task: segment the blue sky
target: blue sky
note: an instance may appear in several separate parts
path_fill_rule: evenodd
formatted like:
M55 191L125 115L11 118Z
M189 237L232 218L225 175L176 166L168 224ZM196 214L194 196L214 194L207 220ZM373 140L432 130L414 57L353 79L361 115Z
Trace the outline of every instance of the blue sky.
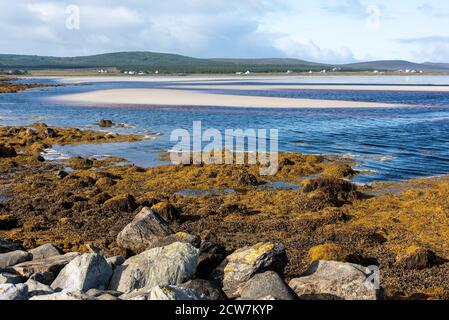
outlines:
M380 59L403 59L415 61L449 62L449 1L425 0L306 0L127 0L69 0L22 0L18 1L0 0L0 53L12 53L68 56L132 50L170 52L199 57L290 57L322 62L335 63Z

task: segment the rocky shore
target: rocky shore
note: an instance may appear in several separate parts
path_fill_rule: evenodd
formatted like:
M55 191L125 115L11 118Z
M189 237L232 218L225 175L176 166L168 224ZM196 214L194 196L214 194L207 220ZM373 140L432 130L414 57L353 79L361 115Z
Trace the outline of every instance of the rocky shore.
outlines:
M279 154L280 171L273 177L261 177L257 165L166 165L147 169L129 165L115 165L123 159L72 158L65 163L46 162L39 152L54 144L138 141L144 137L108 134L104 132L50 127L42 123L27 127L0 127L0 193L4 198L0 204L0 297L6 299L340 299L447 299L449 287L449 256L448 177L360 187L352 183L349 178L357 174L348 162L336 158L288 153ZM372 282L372 266L379 267L380 288Z
M25 90L35 88L50 87L59 86L61 85L40 84L28 84L18 83L14 82L18 79L12 78L4 78L0 77L0 94L3 93L14 93Z

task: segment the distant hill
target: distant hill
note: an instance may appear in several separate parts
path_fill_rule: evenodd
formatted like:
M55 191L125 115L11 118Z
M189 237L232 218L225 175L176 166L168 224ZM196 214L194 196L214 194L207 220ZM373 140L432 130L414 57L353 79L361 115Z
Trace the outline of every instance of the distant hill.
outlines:
M254 72L279 72L284 73L289 70L295 72L320 71L324 69L329 70L336 68L340 71L387 70L411 69L427 71L449 71L449 64L441 63L429 63L420 64L400 60L364 62L340 65L329 65L297 59L285 58L245 59L200 59L176 54L147 52L117 52L87 56L69 57L60 57L29 55L0 54L0 70L15 69L70 69L93 68L116 68L122 71L130 70L154 73L156 69L163 73L232 73L249 71Z
M449 71L449 64L439 63L415 63L403 60L381 60L379 61L362 62L358 63L347 64L343 65L348 68L362 69L371 70L387 70L389 71L404 70L408 69L411 70L434 71Z

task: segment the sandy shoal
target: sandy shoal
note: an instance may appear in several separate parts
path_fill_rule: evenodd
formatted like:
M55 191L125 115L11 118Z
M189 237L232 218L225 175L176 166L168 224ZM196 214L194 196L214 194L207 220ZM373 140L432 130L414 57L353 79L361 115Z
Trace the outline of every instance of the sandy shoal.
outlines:
M380 107L391 107L391 104L362 102L329 100L285 98L271 97L241 96L221 94L214 94L188 90L161 89L145 88L136 88L134 89L120 89L100 90L88 92L58 96L54 98L60 101L85 104L132 105L181 106L211 106L234 107L275 108L357 108Z

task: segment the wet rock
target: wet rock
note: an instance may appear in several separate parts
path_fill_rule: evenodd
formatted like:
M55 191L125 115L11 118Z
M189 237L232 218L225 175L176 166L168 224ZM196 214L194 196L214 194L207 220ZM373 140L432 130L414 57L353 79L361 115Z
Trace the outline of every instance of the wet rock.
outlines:
M7 214L5 215L0 215L0 230L10 230L14 228L18 227L18 219L11 215Z
M69 159L69 166L74 169L79 170L86 169L90 169L93 165L94 164L92 160L90 159L79 157L74 157Z
M194 279L180 285L178 286L181 287L191 289L207 297L211 300L225 300L227 299L226 295L219 286L212 282L207 280L201 279Z
M184 243L177 242L164 247L154 248L143 252L126 260L124 264L115 268L110 284L109 289L124 292L128 292L145 287L152 287L157 285L180 284L190 279L195 273L197 266L199 251L191 245Z
M289 286L296 292L300 299L319 300L376 300L379 296L380 291L370 280L371 273L369 269L359 265L347 263L331 261L315 261L302 277L293 279L289 282Z
M165 219L166 221L171 222L175 221L180 220L180 214L178 210L171 204L167 202L159 202L151 207L151 211L152 210L157 213Z
M101 119L98 123L99 126L102 127L111 127L113 126L113 122L111 120L105 119Z
M330 164L325 167L322 173L322 176L332 178L342 178L351 177L355 175L356 173L352 168L350 165L343 163L332 163L334 164Z
M48 127L44 129L44 132L47 137L53 138L57 137L57 133L56 133L55 129Z
M130 212L134 211L137 207L135 200L133 196L129 194L122 194L114 197L104 202L103 207L115 212Z
M101 177L96 181L95 186L101 189L108 188L114 185L115 183L116 182L112 179L108 177Z
M140 289L120 296L121 299L126 300L209 300L206 296L192 289L171 285L166 285L164 286L157 286L149 288Z
M20 243L16 242L8 241L1 239L0 240L0 254L18 250L24 250L24 248Z
M229 298L239 297L239 287L250 279L254 274L270 270L283 274L283 271L287 262L287 258L284 245L280 244L266 243L259 243L252 246L248 246L237 250L226 258L214 271L212 275L212 279L217 280L222 280L223 286L223 290Z
M29 299L30 300L96 300L95 298L88 296L88 295L78 291L72 292L64 291L46 295L41 295L35 296Z
M144 252L153 242L159 238L169 235L173 233L168 224L162 217L145 206L135 217L132 222L127 225L117 236L117 243L120 247L131 250L136 253Z
M75 258L66 265L60 272L54 281L51 286L54 289L61 289L69 291L86 291L92 288L103 289L107 288L110 279L112 274L112 268L101 255L89 253L88 254L84 254Z
M36 248L28 251L28 252L32 254L33 258L33 260L44 259L55 256L61 255L60 250L55 246L49 243L47 243Z
M7 146L0 144L0 158L13 157L17 156L16 150L12 147L11 146Z
M45 295L54 293L54 290L49 286L45 284L43 284L35 280L31 279L30 279L25 283L28 287L28 293L29 297L31 297L41 295Z
M27 285L23 284L0 284L0 300L27 300L28 298L28 289Z
M294 300L298 299L297 295L284 281L276 272L270 271L266 271L268 272L260 273L255 275L242 286L240 290L240 298L246 300L256 300L268 296L274 297L277 300Z
M22 280L22 279L23 278L18 275L13 274L5 272L4 273L0 273L0 284L16 284L24 282Z
M208 241L202 241L200 247L200 253L196 275L199 278L207 279L214 269L218 267L221 262L226 258L226 249L224 246Z
M32 259L32 255L25 251L18 250L10 252L1 254L0 255L0 269L4 269L8 267L16 265L23 262L28 261Z
M68 264L72 260L80 255L80 253L72 252L64 255L58 256L54 256L49 258L29 261L21 263L9 268L11 270L16 273L20 275L28 278L37 273L44 273L49 272L56 276L64 266Z
M199 236L190 235L190 234L183 232L177 232L176 234L172 234L155 240L146 248L148 249L166 246L173 243L178 242L188 243L197 248L200 246L201 241Z
M396 260L397 264L402 266L406 269L414 269L419 270L424 269L433 265L436 261L436 257L435 253L430 250L417 246L413 245L408 247L404 250L398 253Z

